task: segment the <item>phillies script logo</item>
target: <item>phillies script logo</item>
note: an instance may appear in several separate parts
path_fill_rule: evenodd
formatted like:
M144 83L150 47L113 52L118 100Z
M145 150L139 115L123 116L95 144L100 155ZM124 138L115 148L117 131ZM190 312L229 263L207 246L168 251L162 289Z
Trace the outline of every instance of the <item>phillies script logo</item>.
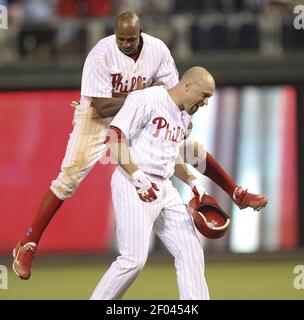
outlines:
M160 134L161 130L165 131L165 140L171 141L174 142L180 142L183 138L185 134L184 130L178 126L177 128L173 127L171 130L170 125L166 119L162 117L157 117L152 120L152 123L156 125L156 130L153 136L157 138Z
M112 84L113 90L117 92L126 93L139 89L144 89L146 86L146 79L145 77L137 76L138 77L133 76L131 80L132 81L127 80L123 80L123 76L119 73L115 74L111 74Z

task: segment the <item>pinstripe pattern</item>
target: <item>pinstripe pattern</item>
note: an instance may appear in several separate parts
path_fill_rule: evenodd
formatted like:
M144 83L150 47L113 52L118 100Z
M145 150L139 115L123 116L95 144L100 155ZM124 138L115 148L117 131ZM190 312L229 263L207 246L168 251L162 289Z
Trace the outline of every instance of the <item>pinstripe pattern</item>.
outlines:
M160 188L158 199L151 203L145 203L140 200L126 173L119 166L112 176L112 195L115 212L117 238L120 255L104 275L91 296L91 300L105 300L120 299L135 279L144 266L147 259L152 228L175 258L175 263L180 299L209 299L208 288L204 276L204 260L203 251L194 230L193 223L181 198L169 180L154 179Z
M166 197L164 198L162 211L154 225L154 230L157 235L162 241L171 254L175 257L175 265L177 276L178 286L181 300L209 300L209 294L207 284L204 275L204 258L203 251L198 238L195 232L193 222L179 194L170 181L165 182L165 189Z
M177 84L178 80L178 73L173 59L166 45L160 40L142 32L143 42L143 47L139 57L136 62L131 58L122 53L116 45L115 34L100 40L97 44L90 52L85 62L82 76L81 95L88 97L112 97L112 83L111 74L121 74L122 78L121 82L124 91L126 87L126 92L131 89L132 77L138 77L145 78L146 86L149 86L153 80L164 82L170 88ZM115 87L113 91L121 91Z
M117 241L120 255L117 259L111 266L102 279L93 293L91 299L107 300L120 298L132 283L143 267L146 261L148 253L150 236L155 218L156 218L158 210L158 201L152 204L144 203L139 199L134 187L119 167L114 173L112 179L112 197L115 213ZM128 201L131 197L134 201Z
M57 179L52 181L51 189L57 197L63 200L72 195L75 191L77 187L89 172L97 161L99 160L106 150L106 146L101 142L105 140L106 132L104 121L93 107L88 109L76 109L74 115L73 130L70 136L66 151L66 153L61 166L61 171Z
M111 119L106 119L102 120L95 110L90 107L92 97L112 97L112 91L122 91L115 88L126 90L136 89L136 86L132 88L132 81L143 79L146 85L150 85L153 80L163 81L168 87L174 86L178 81L178 74L172 57L168 49L162 41L158 39L143 33L143 47L137 62L122 53L118 48L116 44L115 35L110 36L99 41L89 54L85 62L82 75L81 92L81 97L80 104L74 114L73 132L71 133L66 152L61 168L61 171L56 180L52 181L51 189L56 196L63 200L72 196L78 186L94 165L102 156L107 148L103 144L105 132ZM121 85L119 82L113 89L112 80L112 74L121 74Z
M129 147L131 156L137 165L147 174L152 174L168 178L172 176L174 171L175 160L179 152L179 144L183 141L183 137L189 124L190 117L181 112L170 97L167 90L162 87L152 87L144 90L136 91L128 96L123 107L117 114L111 123L111 125L118 127L131 142ZM162 129L157 129L161 121Z
M132 93L127 99L123 107L110 124L121 129L129 140L129 150L134 162L159 186L158 198L150 204L140 200L134 186L131 182L129 177L121 167L117 168L112 177L112 196L115 212L117 230L116 231L120 255L105 274L92 294L91 299L118 299L122 297L144 266L147 259L152 228L174 257L179 291L181 299L209 299L208 288L204 276L204 256L191 219L183 202L177 191L168 178L173 175L175 163L184 134L178 136L177 132L186 132L190 118L182 113L170 97L166 89L161 87L154 87ZM167 122L156 133L156 127L160 118ZM177 138L172 139L174 131ZM168 135L169 129L172 135Z

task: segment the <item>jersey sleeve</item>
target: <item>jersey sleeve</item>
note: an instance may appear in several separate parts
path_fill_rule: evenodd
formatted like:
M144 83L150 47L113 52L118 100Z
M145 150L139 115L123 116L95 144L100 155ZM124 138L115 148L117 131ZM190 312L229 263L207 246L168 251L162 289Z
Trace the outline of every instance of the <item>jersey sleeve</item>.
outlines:
M112 97L112 90L111 75L106 63L104 54L96 55L98 54L89 54L85 62L82 75L81 92L81 96L92 97L101 97L108 98Z
M164 84L169 88L171 88L176 85L179 81L179 75L174 61L169 50L165 44L162 44L162 60L158 69L154 77L154 81L166 83Z
M139 133L142 128L144 128L150 119L152 114L152 109L147 102L145 95L141 94L139 90L129 94L124 104L120 110L114 118L110 124L110 126L114 126L120 129L124 134L126 139L130 140L134 136Z

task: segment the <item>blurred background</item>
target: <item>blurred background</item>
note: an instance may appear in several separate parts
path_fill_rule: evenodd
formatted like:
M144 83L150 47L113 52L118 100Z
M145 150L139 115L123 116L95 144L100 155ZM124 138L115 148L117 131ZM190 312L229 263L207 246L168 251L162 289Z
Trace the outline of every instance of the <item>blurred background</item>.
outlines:
M224 238L217 240L201 239L206 258L206 276L209 283L211 297L217 299L269 299L304 298L304 290L294 289L294 266L304 264L304 208L303 204L304 192L304 44L304 1L236 0L115 0L0 0L0 8L8 8L8 28L0 28L0 265L5 265L10 269L12 249L30 226L42 197L58 173L72 126L73 109L69 105L71 100L79 100L82 67L87 54L100 39L113 33L113 23L115 15L126 10L132 10L139 14L145 32L163 40L170 49L180 74L193 65L203 65L214 75L217 85L216 95L209 101L209 106L197 112L193 120L194 126L191 137L202 142L206 148L222 165L235 181L255 193L263 193L269 196L269 203L261 213L238 209L227 195L208 179L200 176L208 192L215 197L232 217L231 228ZM66 202L47 229L40 243L38 259L34 261L33 278L28 283L21 282L9 272L9 290L0 290L0 299L33 299L46 298L87 299L105 270L117 254L115 238L115 227L110 188L110 179L115 165L98 163L79 188L74 197ZM125 298L134 299L177 299L178 295L172 259L157 238L151 237L151 261ZM190 189L173 180L186 202L191 198Z

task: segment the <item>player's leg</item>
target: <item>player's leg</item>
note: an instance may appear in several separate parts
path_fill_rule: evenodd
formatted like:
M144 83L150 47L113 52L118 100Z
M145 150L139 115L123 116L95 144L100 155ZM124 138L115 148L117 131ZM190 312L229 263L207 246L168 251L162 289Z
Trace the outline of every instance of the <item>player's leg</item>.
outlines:
M257 194L249 193L248 191L237 185L224 169L213 157L210 153L207 152L202 144L197 141L187 139L184 143L180 148L180 152L184 157L184 161L192 165L202 174L208 177L226 192L240 209L243 209L249 207L255 210L259 210L266 206L268 200L267 197L261 194Z
M102 155L106 148L103 143L105 132L103 121L95 109L79 105L74 114L73 126L73 130L70 136L60 173L56 180L53 181L51 186L44 196L31 226L24 237L16 247L13 254L15 258L13 268L16 274L24 279L30 278L30 270L33 254L45 229L50 222L54 215L61 206L64 200L72 196L79 184Z
M181 300L209 300L209 293L207 284L205 279L204 272L205 266L203 250L195 232L193 223L187 210L176 190L172 186L166 189L167 194L170 194L165 208L155 222L154 226L154 230L163 242L175 259L175 265L177 276L178 286Z
M127 290L142 269L147 259L152 228L154 221L160 211L161 205L159 200L151 203L147 203L140 200L134 186L130 182L126 174L122 173L122 169L118 168L113 174L111 186L112 188L112 199L115 212L117 243L120 254L115 261L103 276L93 293L91 297L92 300L115 300L120 299Z
M219 164L206 150L202 144L197 141L191 139L187 139L180 147L180 152L183 156L185 162L191 164L195 167L197 171L206 176L216 183L219 186L232 198L234 190L238 187L237 186L232 179L224 170Z

